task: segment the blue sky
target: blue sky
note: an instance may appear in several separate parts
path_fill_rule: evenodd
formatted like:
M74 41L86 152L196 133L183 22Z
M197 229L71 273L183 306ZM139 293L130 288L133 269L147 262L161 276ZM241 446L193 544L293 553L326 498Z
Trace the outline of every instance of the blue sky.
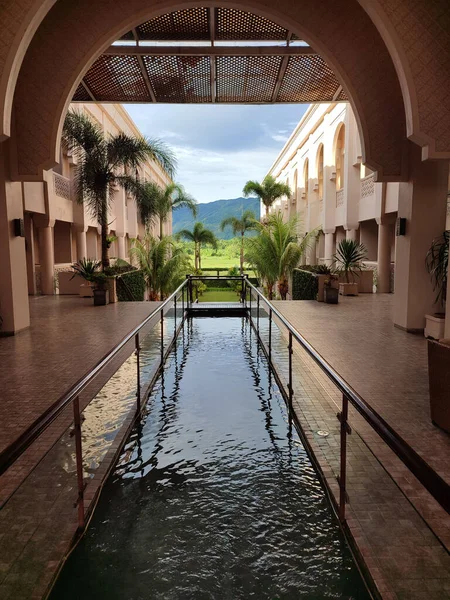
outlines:
M239 105L124 105L144 135L164 139L175 151L178 159L177 182L182 184L200 203L241 196L244 183L250 179L262 179L307 108L307 105L263 105L259 106Z

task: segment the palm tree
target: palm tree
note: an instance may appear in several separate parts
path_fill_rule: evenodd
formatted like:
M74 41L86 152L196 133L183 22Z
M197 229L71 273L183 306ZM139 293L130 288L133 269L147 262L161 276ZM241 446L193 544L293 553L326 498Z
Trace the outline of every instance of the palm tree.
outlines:
M222 231L227 227L231 225L234 237L235 236L240 233L241 237L240 262L240 274L243 275L244 267L244 238L246 231L254 230L257 222L255 215L252 210L246 210L240 219L234 216L223 219L220 226Z
M66 117L63 132L63 139L68 149L74 153L77 159L77 163L75 180L77 201L83 204L84 200L101 227L102 265L103 269L109 266L108 247L107 237L108 233L108 211L113 190L118 185L135 197L139 208L139 201L142 196L142 186L137 176L130 175L129 172L137 173L137 168L149 159L158 161L167 173L172 176L175 170L176 160L171 150L161 141L130 136L122 132L114 135L106 135L100 126L94 123L82 112L70 111Z
M217 248L217 240L213 232L205 228L202 222L196 222L192 231L184 229L178 233L179 236L189 241L194 241L195 270L201 270L201 249L202 245L207 244L211 245L213 248Z
M266 217L267 218L269 214L269 208L273 205L275 201L283 196L291 197L291 189L286 183L278 182L272 175L267 175L261 183L251 180L246 183L243 189L244 196L247 197L255 193L265 205Z
M350 283L350 275L353 277L358 276L362 269L361 263L367 258L367 250L364 245L352 240L343 239L339 244L333 259L338 271L342 272L345 277L346 283Z
M195 218L197 215L197 203L195 199L185 191L181 185L174 183L170 183L163 188L154 182L144 182L141 202L142 209L141 216L144 224L148 226L155 215L159 220L159 236L162 240L164 222L168 219L172 211L182 207L186 207L190 210Z
M273 289L276 283L282 300L286 299L289 290L288 279L293 270L299 263L301 257L316 234L315 230L309 233L298 244L296 233L298 220L295 216L286 222L283 221L283 215L279 212L268 217L266 224L258 223L256 227L259 236L247 240L246 259L258 273L265 282L267 287L269 300L273 299Z
M191 264L189 258L180 247L175 244L173 238L167 236L162 239L155 238L147 233L142 240L133 239L133 244L130 250L130 255L136 259L139 267L143 272L150 300L154 301L162 298L173 291L191 269Z

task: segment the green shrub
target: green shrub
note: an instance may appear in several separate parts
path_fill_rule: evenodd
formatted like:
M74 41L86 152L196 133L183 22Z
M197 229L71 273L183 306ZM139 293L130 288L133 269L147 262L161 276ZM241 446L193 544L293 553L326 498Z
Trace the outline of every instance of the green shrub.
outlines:
M318 288L318 278L310 271L303 269L294 269L292 280L292 296L293 300L314 300L317 298Z
M143 301L145 292L145 281L143 272L139 270L135 270L124 274L117 277L117 296L119 301Z

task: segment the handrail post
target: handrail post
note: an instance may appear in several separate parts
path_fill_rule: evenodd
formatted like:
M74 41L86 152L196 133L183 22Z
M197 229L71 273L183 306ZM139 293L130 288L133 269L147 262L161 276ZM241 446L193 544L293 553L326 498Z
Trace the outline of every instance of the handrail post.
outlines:
M85 524L84 490L83 464L82 451L81 417L80 415L79 396L76 396L73 400L74 428L76 459L77 482L78 488L78 498L77 502L78 508L78 526L81 531L84 530Z
M177 312L176 314L177 308L177 298L175 293L174 302L174 338L176 337L177 323L176 325L177 317Z
M253 322L252 319L252 289L250 286L249 290L250 288L249 306L249 313L251 322Z
M348 425L348 398L344 392L342 399L342 411L337 416L340 422L340 474L338 479L340 495L339 496L339 518L342 524L346 522L346 501L347 497L346 488L346 465L347 443L347 434L351 431Z
M184 321L185 309L185 305L184 294L185 288L183 285L182 292L182 298L181 296L182 302L182 322Z
M288 385L289 397L289 410L292 411L293 390L292 379L292 356L293 352L292 345L292 333L293 332L289 331L289 344L288 348L289 352L289 381Z
M163 368L164 358L164 311L165 310L161 309L160 314L160 353L161 355L160 359L161 365L161 369Z
M260 308L260 297L258 293L257 298L257 334L259 338L259 326Z
M272 349L272 308L270 308L269 311L269 339L268 343L269 347L269 364L271 364L272 360L271 361Z
M135 348L136 348L135 352L137 368L137 390L136 394L137 400L137 412L140 413L141 409L141 393L140 370L140 350L139 331L135 336Z
M193 291L192 278L190 274L189 276L189 296L190 298L189 300L191 307L193 303Z

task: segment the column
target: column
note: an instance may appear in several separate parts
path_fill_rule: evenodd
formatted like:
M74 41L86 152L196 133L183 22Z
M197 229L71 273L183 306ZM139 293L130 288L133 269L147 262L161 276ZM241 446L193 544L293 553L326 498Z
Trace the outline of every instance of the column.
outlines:
M125 238L123 234L117 234L118 255L120 259L126 260L127 256L126 257L125 242Z
M53 226L39 227L39 248L41 272L41 285L42 293L46 295L54 295L54 253Z
M4 142L0 147L0 284L0 335L12 335L30 325L25 245L25 238L15 235L13 225L13 219L23 219L22 184L9 181L9 142Z
M78 261L82 259L87 258L87 243L86 228L81 230L76 230L76 236L77 256Z
M311 265L315 265L317 261L316 254L316 241L315 239L311 240L311 241L307 250L307 264Z
M446 339L450 339L450 267L449 265L449 270L447 284L446 312L445 327L444 338Z
M325 248L324 252L325 256L325 264L326 264L330 265L332 261L334 252L334 232L325 232Z
M348 240L357 241L357 229L347 229L346 232L346 239Z
M390 293L391 261L391 252L390 239L391 229L389 224L381 220L377 219L378 225L378 239L377 262L377 270L378 276L377 293Z
M425 315L443 310L434 304L435 295L430 278L425 266L425 257L433 239L441 235L445 227L446 211L446 201L449 169L447 161L421 161L421 149L410 142L409 181L399 185L399 203L398 216L406 219L406 235L397 237L396 254L394 309L394 324L407 331L420 332L424 329Z
M36 282L35 263L34 228L32 218L30 213L25 213L25 217L24 221L25 225L26 254L27 271L28 291L28 295L36 295L37 291Z

